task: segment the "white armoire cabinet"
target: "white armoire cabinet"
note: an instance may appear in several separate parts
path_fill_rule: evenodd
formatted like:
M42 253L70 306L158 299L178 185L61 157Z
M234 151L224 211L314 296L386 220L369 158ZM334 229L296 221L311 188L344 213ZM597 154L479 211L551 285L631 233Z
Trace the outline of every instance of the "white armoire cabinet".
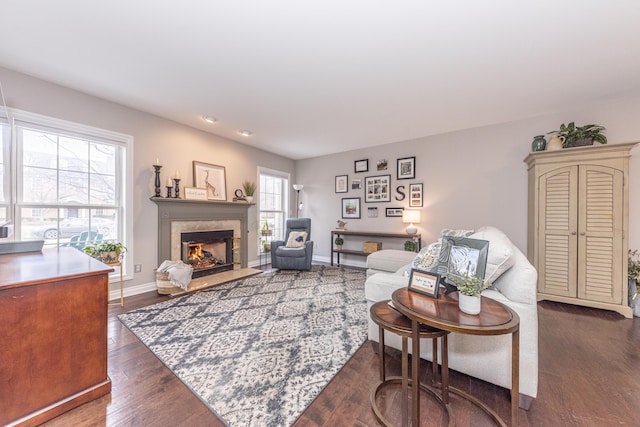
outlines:
M524 159L528 166L528 257L538 272L538 300L548 300L612 310L631 318L633 313L628 304L627 256L628 246L628 175L630 151L637 143L621 143L531 153Z

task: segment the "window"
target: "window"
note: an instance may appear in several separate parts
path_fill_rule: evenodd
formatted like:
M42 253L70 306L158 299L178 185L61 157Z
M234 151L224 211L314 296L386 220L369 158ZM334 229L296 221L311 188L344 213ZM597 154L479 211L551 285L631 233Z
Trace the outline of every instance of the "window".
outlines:
M259 237L259 253L265 250L264 243L268 244L273 240L283 240L285 227L286 211L289 196L288 185L289 179L286 173L261 168L259 172L259 226L260 230ZM269 229L271 233L264 233L265 228Z
M127 182L131 176L129 162L132 138L128 136L16 110L10 110L14 122L13 126L3 125L2 142L3 148L0 159L0 220L3 213L13 224L14 240L45 239L45 247L66 246L84 232L91 232L96 240L116 240L131 249L132 244L128 241L131 205ZM12 161L8 161L7 153L11 153ZM10 148L11 140L15 146Z

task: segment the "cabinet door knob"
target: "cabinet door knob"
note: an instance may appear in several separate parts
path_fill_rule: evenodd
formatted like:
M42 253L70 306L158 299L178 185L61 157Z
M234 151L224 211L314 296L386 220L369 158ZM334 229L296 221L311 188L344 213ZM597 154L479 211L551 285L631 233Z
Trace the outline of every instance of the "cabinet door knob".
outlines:
M581 232L580 234L581 236L585 236L587 234L585 232Z
M578 233L574 231L570 233L572 234L570 235L575 235Z

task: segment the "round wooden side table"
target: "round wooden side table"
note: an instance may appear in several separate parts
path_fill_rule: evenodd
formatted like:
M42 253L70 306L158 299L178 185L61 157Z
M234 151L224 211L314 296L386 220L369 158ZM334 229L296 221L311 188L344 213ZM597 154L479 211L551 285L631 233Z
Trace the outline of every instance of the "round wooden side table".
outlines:
M371 319L379 326L379 364L380 380L373 388L370 395L371 407L378 421L387 426L394 426L383 415L376 402L379 392L387 385L400 383L402 387L402 426L408 426L409 415L408 402L408 391L410 383L408 371L409 366L408 357L408 340L412 335L412 321L394 308L392 301L386 300L378 302L371 306L370 311ZM402 377L394 376L387 377L385 363L385 330L400 336L402 340L402 360L401 365ZM432 376L432 385L437 384L436 380L438 376L438 353L437 338L443 338L443 349L447 346L446 342L449 332L424 325L420 325L419 339L427 338L432 340L433 349ZM437 394L433 389L423 384L419 384L420 389L434 396L447 411L449 418L449 425L454 425L454 419L450 410L450 406L445 403L442 397ZM443 366L443 370L448 370L447 366Z

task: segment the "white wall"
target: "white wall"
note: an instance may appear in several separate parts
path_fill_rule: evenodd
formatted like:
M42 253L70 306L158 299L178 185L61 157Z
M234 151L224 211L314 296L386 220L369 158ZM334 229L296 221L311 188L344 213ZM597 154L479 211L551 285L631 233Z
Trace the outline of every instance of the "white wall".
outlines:
M529 154L534 136L558 129L561 123L575 122L579 125L594 123L605 125L609 143L640 141L640 96L629 96L575 109L566 113L456 132L300 161L296 163L297 181L305 185L301 194L306 206L301 214L312 218L313 236L318 245L314 255L328 259L330 252L330 230L336 227L336 221L341 218L341 197L362 197L362 219L347 219L349 230L368 230L402 233L406 227L399 218L385 218L385 207L408 207L408 197L401 202L395 201L395 186L416 182L424 182L424 204L419 232L423 234L423 244L434 241L443 228L476 228L483 225L493 225L503 230L525 254L527 246L527 170L523 159ZM388 203L364 203L364 189L335 194L334 189L334 176L348 174L349 180L387 173L392 175L392 201ZM630 248L640 248L640 148L632 151L630 163ZM396 181L396 158L416 156L416 179ZM354 173L354 160L369 159L369 173ZM375 171L376 161L387 158L390 168L385 172ZM368 206L378 206L378 218L366 218ZM345 263L363 266L363 257L352 256ZM402 240L384 242L383 247L401 247Z
M181 187L192 186L192 160L226 166L227 200L231 202L236 188L240 188L244 178L258 182L257 169L261 166L290 173L294 173L294 161L277 155L260 150L117 104L9 70L0 67L0 77L5 95L7 106L27 111L131 135L134 139L133 152L133 250L127 255L131 264L142 264L142 273L135 274L132 280L126 282L127 287L156 281L152 270L157 266L157 206L149 198L154 195L154 177L152 165L158 157L162 164L162 186L168 176L180 170L182 178ZM255 242L257 238L256 206L249 209L249 225L252 230L247 241ZM249 262L257 259L256 247L252 244L249 248Z

